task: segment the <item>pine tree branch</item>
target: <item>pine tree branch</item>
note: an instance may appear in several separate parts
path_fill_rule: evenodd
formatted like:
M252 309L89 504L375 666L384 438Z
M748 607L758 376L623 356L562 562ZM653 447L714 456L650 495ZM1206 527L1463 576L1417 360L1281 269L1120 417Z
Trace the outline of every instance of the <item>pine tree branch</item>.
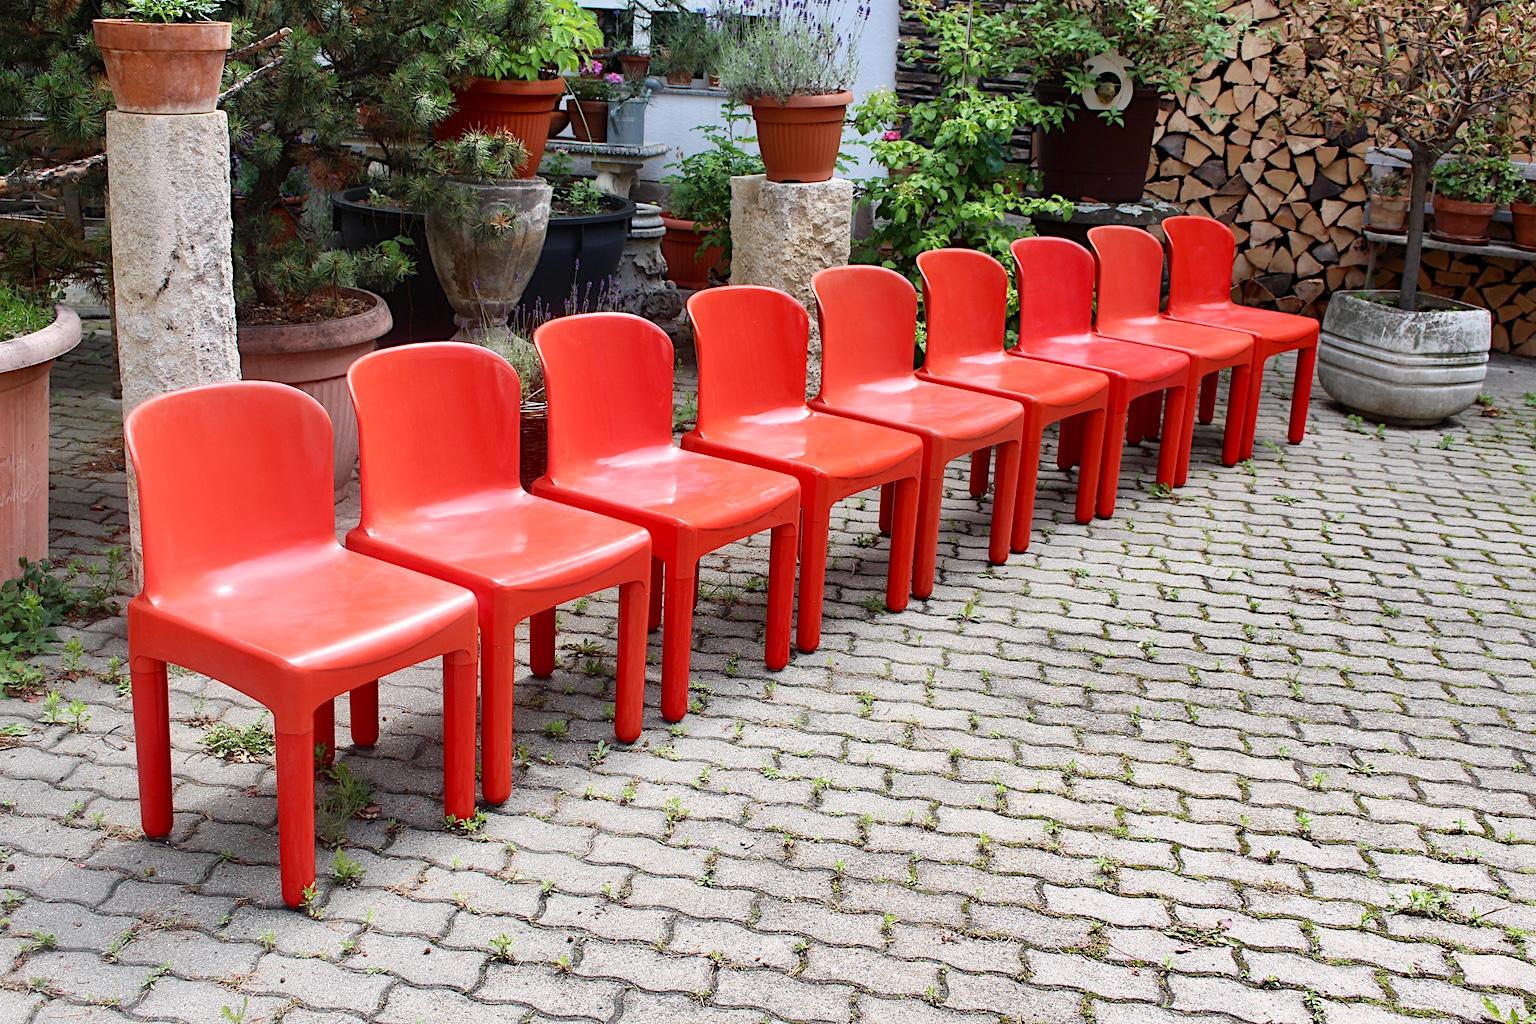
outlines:
M32 188L54 186L84 177L106 162L106 153L100 153L89 157L44 169L26 169L13 172L0 178L0 196Z

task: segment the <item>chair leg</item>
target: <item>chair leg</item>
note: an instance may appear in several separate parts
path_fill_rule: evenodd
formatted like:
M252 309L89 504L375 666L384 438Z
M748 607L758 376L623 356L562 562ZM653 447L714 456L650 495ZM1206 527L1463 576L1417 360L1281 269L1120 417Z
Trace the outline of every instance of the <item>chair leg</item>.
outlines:
M173 820L167 668L165 662L145 657L130 657L130 671L142 828L147 837L164 837L172 831Z
M790 655L790 637L795 585L795 571L799 532L797 524L790 522L773 528L771 533L769 578L767 600L767 622L765 642L765 666L770 670L776 671L787 666Z
M543 679L551 677L555 668L556 614L554 607L532 614L530 621L530 650L531 672L534 677Z
M349 695L350 719L350 732L354 746L361 748L370 748L376 745L379 735L379 723L378 704L379 700L378 681L374 680L352 690Z
M1298 350L1296 373L1293 391L1288 436L1289 443L1298 444L1304 439L1311 391L1317 358L1317 344L1312 344Z
M1029 545L1036 499L1042 441L1042 427L1032 422L1033 416L1031 412L1030 421L1026 423L1018 473L1018 486L1015 499L1010 551L1020 553L1026 551Z
M1240 459L1242 439L1247 429L1249 420L1257 411L1248 407L1248 379L1251 371L1248 363L1233 367L1229 387L1228 410L1223 439L1222 464L1229 467L1235 465Z
M1126 435L1128 409L1125 399L1111 400L1106 412L1104 433L1105 442L1097 497L1098 517L1102 519L1111 518L1115 510Z
M315 792L314 769L315 736L313 730L313 713L299 715L300 729L289 731L294 723L279 722L275 740L280 869L282 898L289 907L299 907L303 902L304 890L315 881Z
M1188 479L1198 402L1198 394L1205 378L1194 379L1192 369L1192 379L1185 392L1187 396L1183 406L1184 414L1179 422L1182 440L1179 446L1179 458L1174 486L1181 487L1185 485ZM1164 429L1164 436L1168 437L1168 431Z
M804 653L815 652L820 643L830 525L828 508L814 508L807 504L802 509L802 530L800 538L799 602L795 629L797 649Z
M1077 523L1090 523L1094 517L1096 500L1100 483L1100 467L1105 455L1105 425L1106 413L1102 410L1095 410L1072 419L1082 419L1083 445L1082 467L1079 477L1075 516Z
M879 508L879 532L884 536L890 536L892 531L892 503L894 499L894 490L892 484L885 484L880 487Z
M476 664L473 650L449 652L443 659L444 688L443 695L443 771L444 811L447 816L460 820L473 816L475 809L475 732L476 710ZM510 745L510 724L506 734ZM510 756L506 762L510 771Z
M1076 418L1061 421L1058 433L1057 466L1059 470L1068 471L1082 462L1084 449L1083 426Z
M1213 422L1215 415L1215 409L1219 384L1219 373L1209 375L1202 380L1199 395L1199 403L1198 418L1200 424L1207 425Z
M326 767L334 764L335 754L335 700L326 700L317 706L314 715L314 731L316 746L317 760Z
M662 620L663 582L663 562L658 558L653 557L651 563L652 568L649 592L648 632L654 632L660 627Z
M618 644L615 689L615 736L620 742L632 743L639 737L642 725L645 682L646 633L644 616L650 602L647 582L631 581L621 585L619 596Z
M1180 486L1178 475L1179 469L1185 457L1185 448L1189 441L1183 434L1182 426L1185 420L1187 402L1198 396L1191 396L1189 388L1181 386L1167 389L1168 399L1165 409L1156 481L1169 486Z
M692 573L696 572L696 563L685 558L667 564L664 599L662 681L662 714L665 721L674 722L684 717L688 707L689 674L691 662L694 580Z
M972 453L969 489L970 495L974 498L981 498L988 491L991 460L991 448L982 448Z
M481 789L486 802L499 805L510 797L512 781L512 754L514 721L515 665L515 642L494 642L496 631L493 627L482 630L481 657Z
M923 463L923 474L920 486L914 554L914 573L912 593L916 598L928 598L934 587L943 487L944 465L930 465L937 458L931 447L925 444Z
M1146 424L1146 396L1142 395L1131 401L1128 408L1127 421L1127 432L1126 443L1131 446L1139 445L1149 434Z
M909 477L896 482L894 524L889 557L886 605L889 611L899 612L907 607L913 584L913 561L916 541L919 491L920 487L917 477Z
M1241 458L1245 460L1253 457L1256 433L1256 424L1259 411L1262 392L1265 360L1257 345L1251 365L1248 384L1247 411Z
M988 560L993 564L1007 564L1014 525L1014 512L1020 475L1021 443L1016 440L999 445L996 487L994 491Z

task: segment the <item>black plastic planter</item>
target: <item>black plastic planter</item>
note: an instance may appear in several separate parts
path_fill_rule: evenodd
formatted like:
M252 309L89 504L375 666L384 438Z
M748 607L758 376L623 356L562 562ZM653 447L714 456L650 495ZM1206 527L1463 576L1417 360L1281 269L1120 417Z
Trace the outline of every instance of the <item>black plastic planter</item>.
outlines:
M390 309L394 327L378 341L381 346L417 341L449 339L456 331L452 310L438 281L426 240L424 217L418 213L365 202L370 190L367 185L346 190L333 197L333 222L340 235L342 248L351 251L363 249L403 235L413 242L407 253L416 265L415 274L389 290L377 289Z
M519 304L519 311L539 316L558 315L589 309L616 275L636 207L632 200L608 194L604 199L605 210L596 214L581 216L553 214L549 222L544 247Z

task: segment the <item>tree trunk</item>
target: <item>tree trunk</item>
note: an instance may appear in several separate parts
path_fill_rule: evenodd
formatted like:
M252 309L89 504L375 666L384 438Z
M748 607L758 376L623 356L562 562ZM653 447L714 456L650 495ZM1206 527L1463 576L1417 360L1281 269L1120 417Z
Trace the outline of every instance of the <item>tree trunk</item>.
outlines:
M1426 149L1412 147L1412 177L1407 227L1407 239L1398 305L1400 309L1411 312L1416 310L1425 224L1425 208L1430 177L1435 163L1435 156Z

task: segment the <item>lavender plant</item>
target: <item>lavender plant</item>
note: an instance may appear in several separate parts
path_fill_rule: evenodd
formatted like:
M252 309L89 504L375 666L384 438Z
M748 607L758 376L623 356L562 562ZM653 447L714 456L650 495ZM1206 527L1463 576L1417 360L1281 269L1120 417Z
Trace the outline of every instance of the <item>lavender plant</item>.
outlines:
M720 51L717 71L722 87L733 102L748 103L764 98L784 102L795 95L823 95L842 91L854 81L858 66L858 43L871 9L870 0L859 0L851 9L837 0L724 0L714 14L719 29Z

